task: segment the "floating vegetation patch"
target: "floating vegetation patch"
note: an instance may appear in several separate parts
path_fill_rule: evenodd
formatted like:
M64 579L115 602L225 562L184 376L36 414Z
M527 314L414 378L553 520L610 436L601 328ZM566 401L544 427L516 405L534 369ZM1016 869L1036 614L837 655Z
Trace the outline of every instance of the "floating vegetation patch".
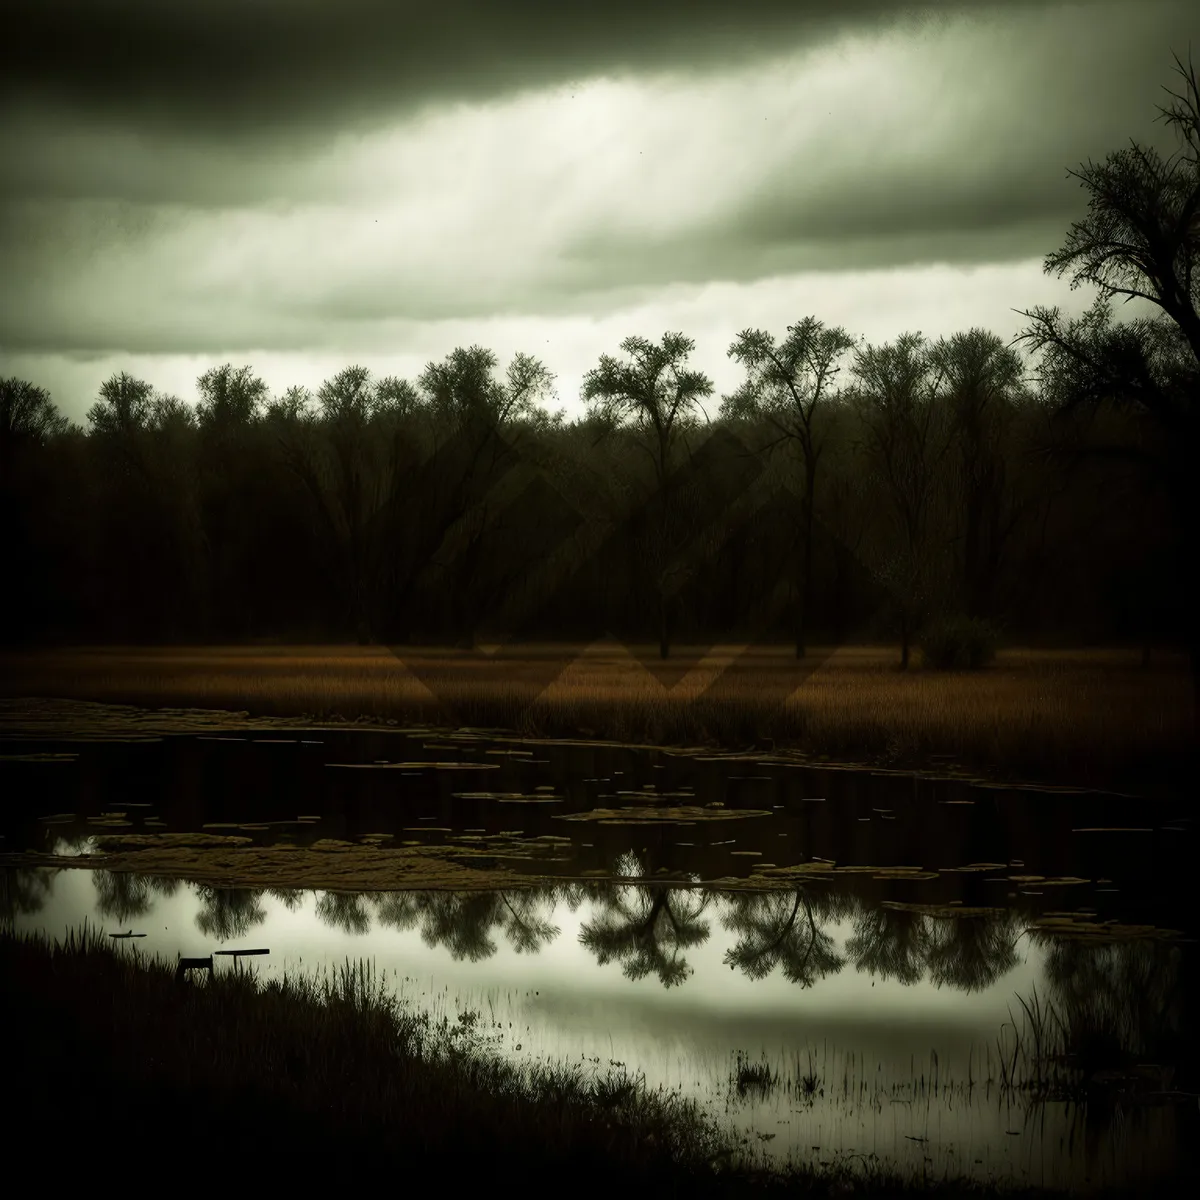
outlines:
M1155 831L1149 827L1081 827L1071 829L1071 833L1151 833Z
M501 765L497 763L456 762L398 762L396 763L325 763L326 767L341 769L389 770L499 770Z
M891 866L887 867L860 865L846 865L832 867L839 874L869 874L874 876L883 875L903 877L910 876L927 876L931 878L936 878L936 872L928 872L924 867L908 866Z
M1142 939L1173 940L1183 936L1180 931L1160 928L1149 925L1123 924L1116 921L1102 922L1082 920L1068 916L1044 916L1032 924L1026 931L1052 935L1056 938L1072 939L1103 943Z
M0 754L0 761L9 762L66 763L76 761L79 753L64 752L62 753L35 753L13 754Z
M614 793L604 794L600 798L635 797L652 802L664 801L670 799L695 800L694 792L689 791L659 792L649 790L650 784L641 789L619 790Z
M98 835L95 840L99 848L105 853L145 849L215 849L253 845L253 839L243 836L202 833L191 833Z
M561 803L564 797L550 793L538 791L534 793L508 792L455 792L451 794L455 799L476 800L494 800L500 803L513 803L540 804Z
M810 878L827 879L833 878L835 869L832 865L821 862L807 862L786 866L760 866L756 872L756 879L760 881L775 881L782 883Z
M934 918L994 918L1003 916L1006 910L998 907L908 903L896 901L881 901L880 907L899 911L908 912Z
M554 819L569 821L593 821L612 824L624 824L713 821L772 816L769 810L733 810L691 806L679 806L667 808L636 808L612 809L600 808L583 813L571 814L556 814Z

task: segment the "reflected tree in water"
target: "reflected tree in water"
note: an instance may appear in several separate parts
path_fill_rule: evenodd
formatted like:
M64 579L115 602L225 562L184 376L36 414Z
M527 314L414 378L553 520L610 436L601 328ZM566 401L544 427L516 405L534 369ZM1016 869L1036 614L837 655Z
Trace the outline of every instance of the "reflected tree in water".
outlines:
M579 942L595 955L600 966L618 959L627 978L635 980L654 973L666 988L679 984L693 972L681 951L705 941L709 935L709 924L698 919L710 900L709 894L682 888L610 885L597 888L598 917L582 925Z
M840 971L846 960L835 951L830 935L818 927L813 908L813 900L803 887L792 892L728 892L724 898L730 909L721 920L725 927L739 935L739 941L724 955L724 961L732 969L739 969L752 981L764 978L779 966L787 980L809 988L818 980Z
M594 892L594 888L581 881L569 881L562 884L555 885L551 890L554 901L561 900L567 905L568 911L575 913L580 907Z
M53 877L59 874L57 870L9 869L0 872L0 920L10 924L18 915L33 915L43 908L51 893Z
M1142 939L1108 943L1055 937L1035 931L1034 938L1048 949L1044 968L1062 1052L1087 1071L1115 1068L1132 1056L1170 1056L1183 1030L1183 994L1178 982L1181 949L1153 939Z
M173 896L179 890L180 880L103 870L92 871L92 881L96 891L96 911L99 916L121 922L148 916L157 898Z
M371 927L371 917L366 906L366 895L362 893L334 892L324 892L316 902L316 916L325 924L350 936L359 936L367 934Z
M260 902L262 894L260 890L236 888L222 888L198 884L196 891L201 906L196 918L197 928L207 936L222 941L243 937L252 929L264 921L266 914Z
M382 924L404 931L419 926L423 942L430 947L445 946L456 960L481 961L495 954L498 947L491 937L493 930L500 930L517 953L537 953L561 932L548 918L547 906L553 909L554 889L527 889L522 891L424 892L385 893L376 898L377 913Z
M907 910L882 907L869 907L854 921L854 934L846 941L845 950L859 972L868 972L883 979L895 979L908 986L922 980L933 941L928 919L924 915Z
M305 894L304 889L286 888L272 888L267 891L268 895L282 903L289 912L295 912L301 907Z
M1017 950L1021 924L1014 913L1010 911L991 917L953 917L934 921L927 959L931 981L938 986L949 985L967 992L981 991L995 983L1017 965L1019 958Z

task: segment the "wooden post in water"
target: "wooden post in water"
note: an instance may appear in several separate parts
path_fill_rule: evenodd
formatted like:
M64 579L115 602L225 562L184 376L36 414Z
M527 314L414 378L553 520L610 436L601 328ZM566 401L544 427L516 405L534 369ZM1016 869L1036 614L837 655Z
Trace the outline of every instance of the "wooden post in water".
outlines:
M213 974L213 960L211 955L206 958L178 958L175 981L183 981L186 971L196 969L207 970L211 978Z
M235 968L239 967L241 957L248 956L265 955L270 953L269 949L261 948L254 949L225 950L214 952L218 956L229 956L234 958Z
M211 979L213 975L213 960L215 956L229 956L234 958L236 967L242 956L266 955L271 952L266 948L255 948L253 949L225 950L215 952L211 956L200 958L179 958L177 963L176 980L182 980L186 971L196 969L208 970Z

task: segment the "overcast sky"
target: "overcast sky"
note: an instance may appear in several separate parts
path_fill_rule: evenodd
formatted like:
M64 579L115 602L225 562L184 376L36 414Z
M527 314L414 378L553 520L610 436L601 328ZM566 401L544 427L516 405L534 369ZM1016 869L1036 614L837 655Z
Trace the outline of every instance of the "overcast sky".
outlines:
M1082 312L1095 294L1042 274L1041 262L1086 208L1086 194L1066 170L1137 140L1169 153L1177 144L1155 109L1177 85L1171 54L1200 56L1200 26L1192 0L1017 0L899 4L884 0L544 0L7 0L5 23L12 45L0 78L0 371L47 386L61 410L81 421L104 378L124 369L190 401L198 374L219 362L252 363L276 395L292 384L314 386L351 362L410 378L460 345L485 344L506 364L519 349L539 356L557 376L558 404L577 415L582 374L629 335L681 330L698 341L691 364L710 373L720 394L740 381L726 350L740 329L758 325L778 334L809 313L877 343L917 329L932 338L982 324L1008 339L1026 323L1012 309L1044 303Z

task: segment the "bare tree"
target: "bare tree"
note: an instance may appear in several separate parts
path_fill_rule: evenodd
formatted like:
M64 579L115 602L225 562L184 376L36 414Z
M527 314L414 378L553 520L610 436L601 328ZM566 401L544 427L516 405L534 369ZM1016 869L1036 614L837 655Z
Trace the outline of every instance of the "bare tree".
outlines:
M67 430L69 423L56 409L48 391L26 381L13 377L0 380L0 482L7 479L13 457L19 445L27 443L41 445L51 438Z
M801 515L801 543L794 622L796 658L805 657L806 618L811 602L813 533L817 471L825 445L815 421L818 409L830 396L833 381L839 371L838 359L857 343L842 327L827 328L817 318L810 316L789 327L787 336L779 346L767 331L744 329L727 353L748 368L748 378L738 390L722 402L721 416L737 418L763 416L778 435L765 449L788 443L798 448L804 472Z
M1040 370L1043 385L1064 420L1080 410L1110 406L1138 413L1154 433L1151 445L1081 444L1075 448L1082 454L1134 460L1162 480L1178 522L1181 553L1190 566L1190 612L1200 611L1197 559L1200 548L1200 498L1195 469L1199 433L1196 396L1200 385L1200 95L1195 69L1175 57L1176 68L1185 85L1159 113L1180 134L1183 145L1167 159L1137 143L1070 173L1089 193L1088 214L1072 224L1063 247L1046 257L1044 269L1060 276L1069 271L1073 289L1086 282L1099 289L1097 303L1082 317L1064 324L1058 309L1017 310L1032 322L1016 339L1043 353ZM1162 314L1113 326L1110 305L1115 296L1148 301ZM1197 721L1200 728L1200 626L1193 617L1189 635Z
M1013 419L1024 375L1024 366L1019 354L991 332L976 328L938 341L930 350L930 365L942 376L956 454L957 499L961 504L961 581L964 610L971 616L991 616L998 571L1005 544L1022 510L1006 501L1006 467L1003 442Z
M865 434L865 449L878 470L898 524L898 535L876 573L891 595L901 639L901 669L908 669L911 645L931 594L929 519L937 469L949 445L938 396L942 376L931 378L932 360L921 333L905 333L893 344L863 347L855 356L854 373L862 386L857 399Z
M631 423L641 448L651 457L655 489L655 528L650 557L657 597L660 658L670 657L670 601L676 568L671 523L673 514L671 468L674 451L687 432L689 421L702 398L713 393L712 381L700 372L684 369L683 365L695 346L694 340L680 333L667 332L659 346L637 335L623 340L620 349L632 358L632 363L624 363L602 354L599 365L585 375L581 396L591 409L590 415L603 429Z

